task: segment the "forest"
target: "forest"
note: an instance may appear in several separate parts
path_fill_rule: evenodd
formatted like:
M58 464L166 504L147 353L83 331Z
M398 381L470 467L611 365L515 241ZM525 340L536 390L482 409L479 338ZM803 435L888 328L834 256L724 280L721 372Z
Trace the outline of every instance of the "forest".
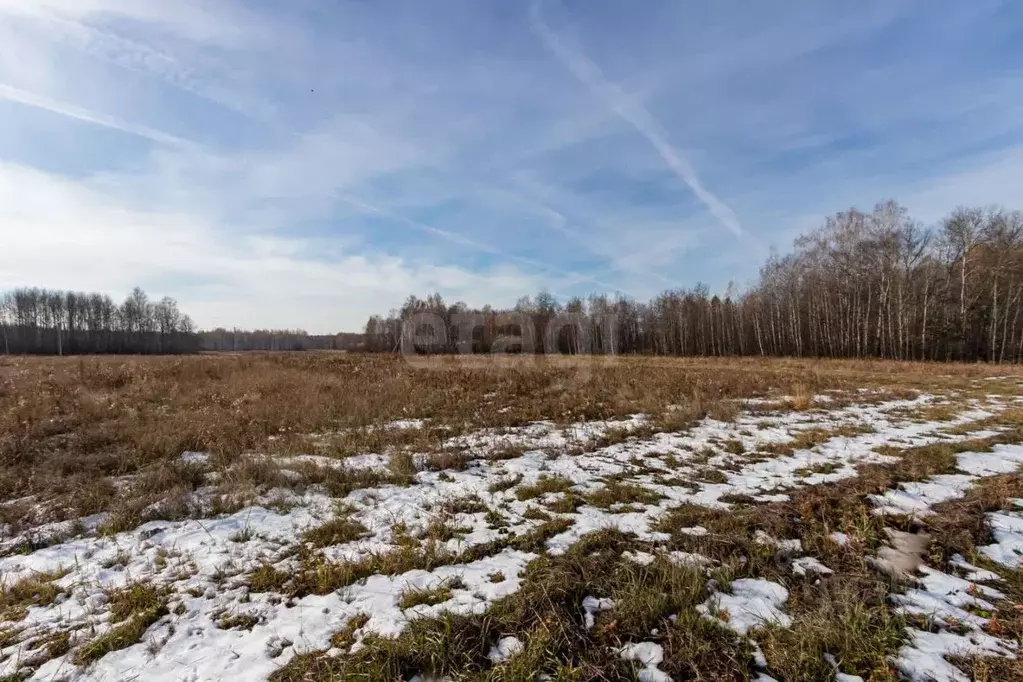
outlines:
M190 317L179 310L176 302L168 296L154 303L141 288L137 288L119 305L109 295L33 288L21 288L0 295L0 346L5 354L50 354L55 355L93 353L189 353L199 350L199 338Z
M798 237L790 254L771 257L761 268L757 282L741 293L712 294L706 286L666 291L644 303L622 295L576 297L561 303L545 291L520 299L512 309L470 308L463 303L447 305L439 294L409 297L400 310L368 319L365 330L368 349L383 351L404 349L422 353L488 352L496 348L537 352L719 356L741 355L904 359L908 360L1018 362L1023 358L1023 322L1020 315L1023 290L1023 213L995 208L957 207L935 226L924 226L895 201L884 201L868 212L851 209L827 218L822 226ZM471 337L458 331L470 319Z
M21 288L0 295L0 352L7 354L177 354L204 351L286 351L321 349L336 350L361 348L362 334L311 335L302 330L231 330L220 328L198 332L190 317L180 311L174 298L165 297L154 303L141 288L136 287L120 305L106 294L27 288Z
M666 291L644 303L620 294L598 294L559 301L547 291L520 298L512 308L471 308L464 303L447 304L440 294L409 297L399 310L369 318L363 334L311 335L302 330L199 330L171 297L153 301L138 287L118 305L109 295L23 287L0 295L0 350L7 354L148 353L190 353L202 351L355 350L443 353L496 351L701 356L739 355L1018 362L1023 359L1023 213L996 208L957 207L934 226L924 226L895 201L885 201L868 212L851 209L827 218L821 226L797 238L790 254L771 256L760 270L758 279L745 290L713 293L705 285Z

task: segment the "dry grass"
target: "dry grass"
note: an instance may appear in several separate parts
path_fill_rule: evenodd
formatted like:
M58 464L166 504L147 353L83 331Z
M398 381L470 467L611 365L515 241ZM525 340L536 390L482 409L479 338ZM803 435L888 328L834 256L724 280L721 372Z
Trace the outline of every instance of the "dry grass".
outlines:
M322 524L303 533L302 539L315 547L322 548L352 542L366 535L368 531L362 524L339 515Z
M343 629L333 634L330 641L332 646L339 648L348 648L354 643L356 631L363 627L370 619L369 615L361 613L350 618Z
M408 588L402 593L398 606L405 611L420 605L434 605L439 604L452 598L453 594L452 590L465 587L459 579L451 579L435 587L429 588Z
M956 400L919 410L917 418L951 420L967 399L995 391L1018 392L1018 368L910 363L798 360L627 358L438 358L409 364L396 357L325 353L284 353L173 358L17 358L0 360L0 502L0 520L15 533L43 522L109 511L105 532L125 531L150 518L175 519L233 511L274 488L314 488L339 498L358 488L408 484L418 477L446 477L472 466L472 453L445 446L445 441L476 429L512 427L543 419L562 424L650 415L638 429L609 429L581 450L688 429L705 417L733 422L744 398L765 398L758 410L809 410L841 404L956 391ZM367 531L340 507L335 517L304 534L300 548L243 576L252 592L278 592L282 599L329 594L374 574L394 575L472 561L511 548L543 555L527 568L520 590L481 614L415 620L398 639L367 637L357 653L336 658L314 654L297 657L274 676L278 680L399 679L422 673L463 679L524 680L543 674L563 680L633 679L636 670L613 653L613 646L656 638L666 654L661 668L675 679L748 680L757 675L750 646L695 612L711 592L742 576L775 579L787 584L792 628L765 628L756 635L778 680L831 679L835 674L822 655L832 653L845 671L873 680L894 680L887 658L902 644L904 622L893 614L887 599L898 586L871 570L863 558L881 545L884 526L905 523L872 515L867 497L907 481L955 471L955 452L1022 440L1020 410L1010 410L979 425L1003 430L996 438L905 450L882 448L899 463L861 466L855 479L793 491L788 502L763 504L735 495L729 512L684 505L659 523L670 539L663 548L703 554L714 562L706 572L672 565L663 559L642 567L622 558L624 550L654 551L634 537L610 530L589 534L562 556L545 556L545 541L571 528L570 514L583 504L614 511L658 503L659 494L609 476L602 489L580 492L569 479L549 474L521 488L521 474L490 485L499 500L528 501L532 530L453 552L445 544L465 534L455 515L483 514L496 529L505 521L479 497L436 503L437 521L411 535L395 526L395 548L354 562L331 561L321 549L357 540ZM927 521L936 538L930 559L934 566L959 553L988 568L974 548L990 540L983 516L1023 495L1023 479L1014 474L986 481ZM146 583L110 593L110 630L74 636L73 660L81 665L132 644L167 613L167 593ZM4 590L0 611L6 620L22 618L30 606L52 604L60 595L53 576L33 576ZM836 574L820 582L793 580L788 556L756 540L758 530L780 539L799 538L807 554L822 559ZM793 443L756 449L783 456L864 428L839 426L797 431ZM391 455L387 468L363 469L284 459L300 453L340 459L371 452ZM977 679L1020 679L1018 663L977 659L962 664ZM460 585L451 583L403 594L402 609L444 602ZM497 667L486 655L497 638L513 633L526 643L523 652ZM613 597L617 605L586 630L579 604L588 595ZM216 621L221 628L252 629L258 616L231 611ZM357 616L332 638L334 646L348 649L366 620ZM757 458L736 438L717 444L735 459ZM1023 604L1023 579L1001 570L1011 599ZM38 645L51 658L71 650L72 637ZM493 460L519 457L527 447L516 442L486 455ZM696 476L707 482L727 481L726 469L705 466ZM1023 634L1023 618L1005 617L1001 626L1015 637ZM30 536L21 548L31 550L61 538ZM841 547L827 537L836 530L852 537L851 547ZM834 464L819 462L798 474L830 473ZM209 453L204 461L181 462L184 450ZM387 425L405 419L425 420L419 429ZM709 530L703 537L682 531L697 524ZM985 376L1010 374L1012 379L982 382ZM681 466L673 454L662 461Z
M752 636L764 652L771 675L784 680L834 679L835 671L824 655L834 656L842 671L879 682L899 679L890 660L904 643L906 621L891 608L890 597L901 586L871 568L866 558L880 547L885 526L899 521L874 515L867 496L906 481L953 471L955 451L986 449L996 443L1021 439L1018 432L968 442L889 451L899 462L860 466L858 478L793 491L790 501L721 510L692 505L678 508L656 528L671 535L667 548L700 553L713 561L707 572L661 560L642 567L623 558L625 550L652 550L624 532L608 530L587 535L562 556L542 556L528 567L518 592L492 605L484 614L465 616L446 615L414 621L397 639L368 637L358 653L338 658L315 654L297 657L273 677L279 682L332 679L407 679L418 674L459 679L524 680L547 674L554 679L634 679L635 670L612 653L626 642L655 641L665 649L661 669L675 679L747 681L758 676L751 644L699 615L695 607L707 599L712 579L720 590L737 578L754 577L779 581L790 589L785 609L792 618L791 628L761 627ZM966 543L982 542L984 512L1004 508L1023 493L1023 476L1016 474L987 480L963 500L939 506L934 531L962 525L967 541L950 534L941 551L962 551L974 557ZM805 554L821 559L835 573L822 579L793 577L789 554L757 539L760 531L778 539L800 538ZM971 659L957 662L977 680L1023 680L1017 660ZM513 633L525 645L522 652L496 667L485 658L492 642ZM615 602L614 610L598 615L593 629L583 627L580 604L586 595L607 596ZM409 607L450 598L450 592L442 588L407 592ZM1017 604L1023 580L1004 571L1010 598ZM1001 636L1018 636L1015 614L1002 620ZM850 535L852 544L841 546L828 537L836 529ZM596 493L617 501L630 498L627 491ZM697 524L708 530L703 536L685 532Z
M47 606L55 602L62 591L52 583L65 575L62 571L54 573L38 573L22 579L0 592L0 620L9 621L17 621L23 619L29 607L34 606Z
M650 637L651 629L658 629L666 651L663 668L677 679L746 680L754 671L750 647L736 643L733 635L698 617L694 609L706 596L706 578L701 572L661 562L643 568L622 558L622 551L636 547L627 536L610 530L589 535L563 556L539 558L528 568L520 591L494 604L485 614L469 616L446 615L413 621L399 638L366 638L359 653L335 659L316 654L297 658L273 677L278 681L349 679L408 679L417 674L459 679L526 680L549 674L553 679L591 680L634 679L632 666L613 653L613 647ZM522 652L496 668L487 661L487 651L498 638L512 632L525 644ZM590 594L609 596L616 602L615 611L599 616L592 630L585 629L580 604Z
M281 482L274 466L241 455L259 451L279 455L311 451L336 457L372 451L430 451L448 437L479 426L512 426L536 420L575 421L620 418L640 411L649 414L656 430L681 430L706 414L727 420L735 416L737 399L775 395L789 387L798 405L808 406L818 392L872 386L898 391L942 388L976 393L984 375L1018 373L1015 368L864 361L639 358L521 358L499 357L440 358L410 363L396 357L323 352L169 357L5 358L0 365L0 501L33 496L43 504L12 504L0 508L0 520L18 527L110 510L117 498L133 501L117 513L116 530L140 521L140 510L167 498L184 499L217 471L225 499L240 500ZM211 453L207 467L181 467L176 460L185 450ZM385 422L412 417L427 420L423 429L371 428ZM433 458L431 468L458 468L465 463L454 453ZM416 473L409 460L395 459L396 474L406 479ZM117 482L130 474L136 477L117 495ZM186 517L194 511L180 507L170 511ZM499 393L501 401L487 401L480 396ZM307 434L328 434L313 443Z
M520 501L524 501L536 498L546 494L567 492L571 488L573 484L571 480L560 476L541 476L536 482L530 485L523 485L516 489L516 496Z
M791 404L793 409L799 411L804 411L813 407L814 397L813 390L806 384L802 382L798 382L793 385Z
M166 591L147 583L137 583L108 594L111 606L110 621L114 626L103 634L87 642L74 653L74 659L77 664L83 665L102 657L111 651L123 649L139 641L148 628L168 613Z
M610 481L601 489L584 497L585 503L598 508L606 509L618 504L626 504L637 503L646 505L655 504L660 501L662 495L637 485Z
M575 522L567 519L551 519L540 524L524 534L473 546L459 553L447 551L441 543L454 536L451 529L441 524L433 528L433 536L428 535L421 544L403 544L393 550L352 562L337 562L329 560L320 553L306 549L299 552L297 569L285 571L268 564L262 566L249 574L248 583L252 592L278 592L291 597L300 597L311 594L328 594L372 575L398 575L417 569L429 571L444 565L468 563L497 553L508 547L527 552L542 551L545 541L570 527Z

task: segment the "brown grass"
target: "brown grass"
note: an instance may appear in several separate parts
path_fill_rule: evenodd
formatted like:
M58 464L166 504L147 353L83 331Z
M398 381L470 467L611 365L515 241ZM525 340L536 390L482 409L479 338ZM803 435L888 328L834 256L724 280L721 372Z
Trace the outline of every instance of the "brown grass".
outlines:
M814 395L812 389L806 384L802 382L798 382L793 385L792 392L792 398L791 402L794 410L803 411L810 409L813 405L814 401Z
M26 615L28 607L35 606L43 607L54 603L62 591L52 583L65 575L64 571L53 573L39 573L26 577L4 589L0 593L0 620L20 620Z
M739 399L793 392L798 407L809 406L815 394L871 386L895 395L956 389L965 395L978 395L988 388L980 377L1020 373L1016 368L893 362L735 358L529 358L495 357L439 358L412 363L395 356L311 352L234 354L169 357L5 358L0 367L0 501L34 496L31 502L0 507L0 521L17 528L104 511L116 512L110 530L122 530L143 520L142 511L165 501L164 517L194 515L187 502L192 491L214 479L228 508L283 482L273 461L248 454L284 455L307 452L341 458L359 452L393 452L395 476L406 481L416 474L408 452L439 452L442 441L472 428L512 426L545 418L559 422L619 418L642 411L651 415L652 430L683 430L703 416L732 419ZM465 464L456 452L431 456L430 469L457 469ZM422 429L372 429L392 419L426 419ZM177 460L185 450L211 453L206 465L183 465ZM500 402L481 398L496 391Z
M74 653L75 664L83 665L98 659L110 652L128 647L139 641L150 626L168 613L166 591L146 583L137 583L109 593L111 608L110 622L115 625L110 630L86 643Z
M409 484L417 476L443 477L471 465L469 454L444 446L446 439L482 427L499 429L546 418L560 424L648 414L651 420L636 431L611 430L585 448L615 444L661 431L682 432L704 417L733 421L744 397L779 399L790 394L795 410L814 409L814 396L827 392L833 402L911 397L919 391L979 396L1001 384L976 380L990 374L1023 376L1018 368L910 363L798 360L629 358L443 358L408 364L398 357L325 353L282 353L160 358L15 358L0 362L0 501L29 498L0 508L0 522L19 528L100 511L113 513L105 531L126 530L154 514L172 519L211 511L195 507L193 492L215 485L214 513L228 511L276 487L318 486L337 498L364 486ZM693 506L679 507L658 526L671 535L667 548L701 553L714 561L709 573L658 561L642 568L622 558L623 550L652 550L634 537L608 530L587 535L562 557L543 556L528 567L520 590L482 614L416 620L398 639L367 637L362 651L335 659L314 654L297 657L275 676L281 680L405 678L421 673L496 680L533 679L542 672L556 679L631 679L636 671L612 652L624 642L657 638L666 651L662 669L677 679L747 680L755 675L751 649L695 612L715 584L753 576L783 581L790 590L791 630L766 628L757 636L778 679L831 679L822 653L834 653L845 670L877 681L894 679L886 660L900 644L903 624L887 603L894 585L863 562L882 543L883 527L904 522L872 515L866 496L905 482L955 470L955 451L1021 440L1018 412L984 424L1006 430L995 439L886 452L901 457L897 464L860 466L858 478L794 491L787 502L761 505L735 495L729 512ZM438 503L439 517L420 538L395 532L396 548L357 562L332 562L319 548L357 540L365 529L339 509L336 517L305 534L301 548L244 576L253 592L280 592L283 599L332 592L370 576L467 563L509 547L542 555L546 541L572 527L564 516L585 503L607 509L658 502L650 490L610 477L599 491L573 492L571 481L551 475L507 493L523 479L511 476L492 485L490 491L531 503L531 530L456 552L446 550L447 541L465 534L456 515L482 513L496 526L504 520L478 498ZM988 540L984 514L1023 494L1018 475L989 480L927 521L937 539L931 560L940 562L956 551L979 563L974 547ZM73 661L83 664L137 641L167 613L167 594L146 584L110 593L112 630L76 639ZM754 538L759 529L778 539L800 538L806 551L836 571L819 582L793 579L788 557ZM17 616L59 598L51 577L40 576L9 587L3 598L3 613ZM291 454L318 454L339 460L368 451L390 455L386 471L281 462ZM588 631L582 627L580 600L590 594L613 597L617 606ZM497 637L516 633L527 645L522 653L498 667L492 666L485 655ZM781 454L862 430L841 427L801 431ZM963 664L978 679L1012 679L1018 670L1006 662L976 660ZM404 608L446 600L457 584L405 593ZM334 646L348 647L365 620L357 617L334 636ZM231 612L218 620L220 627L253 628L256 616ZM385 421L424 418L419 429L380 428ZM1023 604L1023 581L1006 575L1006 592ZM179 458L186 449L210 453L206 462L185 464ZM737 457L753 457L735 439L719 446ZM489 455L495 459L520 456L526 446L513 445ZM853 537L852 547L841 547L827 538L836 529ZM920 413L937 419L954 416L947 404ZM698 475L708 481L726 478L725 470L707 469ZM1003 628L1018 637L1023 623L1007 617ZM53 641L53 656L70 650L71 640ZM709 529L704 537L680 532L695 524ZM819 463L802 473L826 473L829 466ZM868 397L854 393L863 386L879 389Z
M304 532L302 536L303 540L311 544L315 547L327 547L355 541L368 533L367 529L360 523L347 518L342 514L316 527Z

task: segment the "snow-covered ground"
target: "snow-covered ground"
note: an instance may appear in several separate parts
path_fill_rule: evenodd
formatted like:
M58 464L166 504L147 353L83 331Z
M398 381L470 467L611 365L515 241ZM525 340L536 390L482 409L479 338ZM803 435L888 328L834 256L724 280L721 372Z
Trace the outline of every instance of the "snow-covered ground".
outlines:
M1018 642L987 633L992 618L977 613L991 614L997 610L995 603L1006 596L993 585L1001 580L996 573L973 566L961 557L954 557L947 573L921 564L914 578L915 586L892 598L902 613L924 617L942 628L938 633L909 627L907 644L901 649L895 663L902 673L911 679L929 682L967 682L970 678L946 660L945 656L1016 656L1019 647ZM922 517L932 514L934 505L964 497L969 488L983 478L1017 471L1023 463L1023 445L994 445L992 452L964 452L957 455L957 467L961 473L935 476L926 481L906 483L873 498L878 513ZM1023 512L1010 511L987 515L996 543L978 548L980 553L1006 568L1018 570L1023 562ZM1023 500L1013 500L1017 507L1023 507Z
M484 430L451 439L445 446L464 448L471 460L463 470L420 471L411 486L388 485L358 489L339 500L314 487L298 494L286 489L266 492L267 506L252 506L222 517L151 522L107 538L96 534L102 515L44 530L46 535L78 534L59 544L0 559L4 585L52 573L61 595L51 604L31 606L23 618L1 624L0 676L21 672L36 680L262 680L303 652L332 651L331 637L352 622L360 623L352 634L356 643L368 634L399 635L410 620L443 612L478 613L518 589L524 569L538 555L510 548L509 539L524 536L545 523L536 510L566 523L546 541L543 552L562 554L587 533L614 527L655 545L668 539L656 523L686 502L724 510L737 495L763 502L784 501L793 490L855 476L857 464L897 461L877 451L880 445L902 448L990 435L992 430L950 434L948 429L992 416L1010 403L996 399L967 403L953 421L923 421L906 416L934 399L926 395L913 399L801 412L743 412L733 423L706 419L685 432L644 435L579 453L571 448L612 432L642 432L647 417L563 426L542 422L512 429ZM966 624L971 633L911 631L896 664L906 675L924 681L924 669L941 679L966 679L940 656L954 651L1012 655L1016 646L984 632L985 620L963 609L971 604L988 610L999 596L995 578L963 562L954 570L964 578L927 567L917 586L898 597L896 608ZM366 530L352 542L315 549L325 560L358 562L402 548L412 538L421 543L441 523L452 532L435 548L454 558L445 565L393 575L373 575L336 591L293 598L250 589L250 573L269 566L288 575L298 570L302 533L332 520L338 513ZM1014 471L1023 461L1023 446L999 446L989 453L960 453L959 473L906 484L874 498L877 513L926 516L934 504L961 496L981 477ZM112 630L109 591L145 582L166 590L166 610L135 644L109 652L87 665L77 665L75 648ZM785 586L764 580L734 581L729 591L713 594L701 608L708 619L728 611L727 625L741 636L765 622L787 627ZM1023 550L1023 514L1009 512L989 516L996 543L981 550L995 562L1016 568ZM317 455L283 458L277 463L285 469L306 463L341 468L388 469L389 453L367 453L340 461ZM599 507L589 503L547 510L568 495L588 496L607 488L610 477L616 486L636 486L652 495ZM659 669L662 653L657 644L637 642L621 649L621 657L635 662L642 680L670 679ZM402 608L404 594L445 587L444 601ZM511 636L494 642L490 657L496 664L519 653L523 644ZM71 649L46 660L39 645L59 633L71 633ZM850 434L827 436L812 448L782 449L808 430ZM797 557L792 569L796 575L825 574L831 570L812 557ZM595 596L579 606L591 619L614 604ZM664 556L675 563L700 566L707 558L675 551ZM487 556L462 563L456 558L481 544L498 548ZM244 616L250 628L224 627L225 619ZM423 420L408 420L385 428L421 429ZM655 555L637 551L628 557L641 564L655 561ZM183 453L183 460L202 466L203 453ZM7 549L23 544L24 536L5 541ZM291 509L268 505L283 498Z

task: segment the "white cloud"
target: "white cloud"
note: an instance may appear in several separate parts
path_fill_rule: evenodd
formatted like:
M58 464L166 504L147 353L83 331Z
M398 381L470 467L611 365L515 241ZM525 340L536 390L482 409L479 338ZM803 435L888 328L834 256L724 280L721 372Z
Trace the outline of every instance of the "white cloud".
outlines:
M618 289L638 297L703 280L716 286L753 277L769 242L787 250L794 227L817 224L828 212L894 195L926 220L959 202L1013 201L1019 168L1013 155L977 157L978 148L1016 147L1023 101L1007 66L976 51L971 40L998 7L990 0L925 13L913 2L876 0L842 9L804 0L737 11L725 2L647 3L578 10L574 3L544 5L544 20L523 5L496 10L491 3L340 3L247 3L236 0L0 0L0 98L27 106L0 104L0 155L6 186L0 230L12 237L0 252L0 287L13 283L105 289L118 295L138 282L177 296L205 324L356 327L366 314L396 306L409 293L440 289L451 299L508 301L544 286L562 295ZM898 26L913 26L888 45L877 40ZM54 130L66 147L42 137Z
M160 0L0 0L0 12L45 19L59 18L78 21L101 20L117 17L146 23L198 42L210 42L227 46L236 46L250 43L255 30L263 28L263 24L236 3L222 0L214 3L201 0L180 0L170 3ZM270 36L263 29L259 35Z
M300 327L316 332L359 329L370 314L385 312L411 292L440 291L451 300L464 300L477 306L490 302L512 303L522 292L540 289L541 281L510 266L472 272L456 266L412 262L393 255L351 252L330 260L318 259L315 241L283 237L234 236L220 233L199 215L148 212L125 209L118 198L105 195L103 190L26 167L0 162L0 240L5 245L0 264L0 289L28 285L97 290L121 297L137 284L161 283L166 287L152 295L174 295L201 326Z

